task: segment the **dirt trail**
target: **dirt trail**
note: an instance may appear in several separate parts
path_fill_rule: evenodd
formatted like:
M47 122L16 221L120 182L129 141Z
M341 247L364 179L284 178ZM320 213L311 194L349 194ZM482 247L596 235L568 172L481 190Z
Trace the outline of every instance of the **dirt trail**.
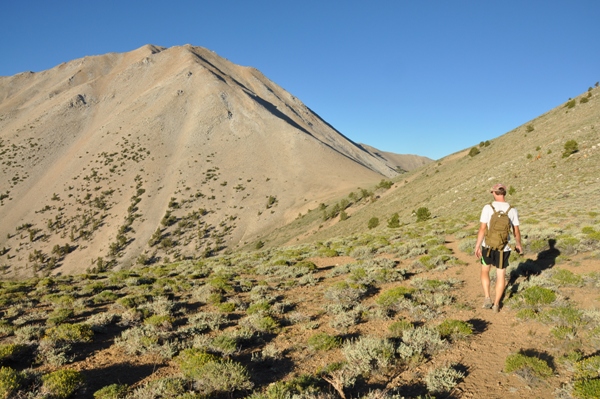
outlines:
M455 394L461 398L483 398L522 399L524 395L528 395L528 399L553 397L554 388L543 382L537 383L535 387L530 387L521 379L513 374L507 374L503 372L505 360L508 355L523 350L540 347L539 339L548 336L542 331L545 327L528 323L524 323L515 318L515 312L507 307L502 307L499 313L495 313L491 310L482 308L484 298L480 280L480 269L474 257L466 255L458 249L458 241L453 237L447 237L447 245L459 260L469 263L465 270L459 275L465 283L461 290L461 302L466 303L473 308L458 311L456 315L447 315L452 318L468 320L474 325L475 335L468 341L454 344L452 349L444 357L446 361L456 362L466 367L464 380L456 387ZM492 296L493 298L495 281L492 281Z

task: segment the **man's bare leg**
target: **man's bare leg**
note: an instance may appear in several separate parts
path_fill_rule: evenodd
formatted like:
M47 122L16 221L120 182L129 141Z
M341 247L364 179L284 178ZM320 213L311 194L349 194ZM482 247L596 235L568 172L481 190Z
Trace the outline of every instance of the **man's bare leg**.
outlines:
M495 295L494 306L499 309L501 299L504 294L504 292L506 285L506 280L505 276L506 272L506 269L496 269L496 274Z
M488 265L482 265L481 268L481 280L482 286L484 293L485 299L484 304L484 308L488 308L491 307L490 290L490 275L489 277L490 270L490 266Z

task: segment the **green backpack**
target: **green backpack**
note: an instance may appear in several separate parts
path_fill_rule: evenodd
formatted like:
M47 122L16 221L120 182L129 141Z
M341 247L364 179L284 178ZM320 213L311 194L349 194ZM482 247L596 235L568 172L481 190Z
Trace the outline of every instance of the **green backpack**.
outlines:
M488 253L488 258L492 249L500 251L500 267L503 263L503 253L504 249L508 243L509 235L511 227L511 222L508 213L511 208L511 206L505 211L495 209L490 202L493 212L489 223L489 227L486 232L485 237L485 242L488 249Z

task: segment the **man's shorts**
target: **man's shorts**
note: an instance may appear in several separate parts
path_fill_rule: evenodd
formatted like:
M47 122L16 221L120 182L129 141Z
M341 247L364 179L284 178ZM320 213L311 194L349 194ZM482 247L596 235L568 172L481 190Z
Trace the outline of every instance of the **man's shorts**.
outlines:
M512 251L504 251L503 254L502 265L499 266L500 258L500 251L496 250L491 250L488 248L482 246L482 264L494 266L500 269L503 269L509 266L509 258ZM489 256L487 255L489 250Z

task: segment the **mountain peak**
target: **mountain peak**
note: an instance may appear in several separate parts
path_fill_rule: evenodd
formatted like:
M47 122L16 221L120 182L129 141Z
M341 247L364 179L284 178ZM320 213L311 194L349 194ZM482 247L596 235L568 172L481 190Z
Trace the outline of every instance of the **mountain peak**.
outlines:
M142 256L156 261L217 253L257 239L322 202L398 173L388 163L344 137L296 98L253 68L238 66L207 49L188 45L166 48L149 44L130 52L85 57L30 76L0 78L0 139L6 155L12 161L2 164L2 204L0 208L0 247L7 247L13 272L26 275L39 271L46 273L75 273L104 263L121 267L134 264ZM51 251L57 246L69 246L67 253L58 256Z

